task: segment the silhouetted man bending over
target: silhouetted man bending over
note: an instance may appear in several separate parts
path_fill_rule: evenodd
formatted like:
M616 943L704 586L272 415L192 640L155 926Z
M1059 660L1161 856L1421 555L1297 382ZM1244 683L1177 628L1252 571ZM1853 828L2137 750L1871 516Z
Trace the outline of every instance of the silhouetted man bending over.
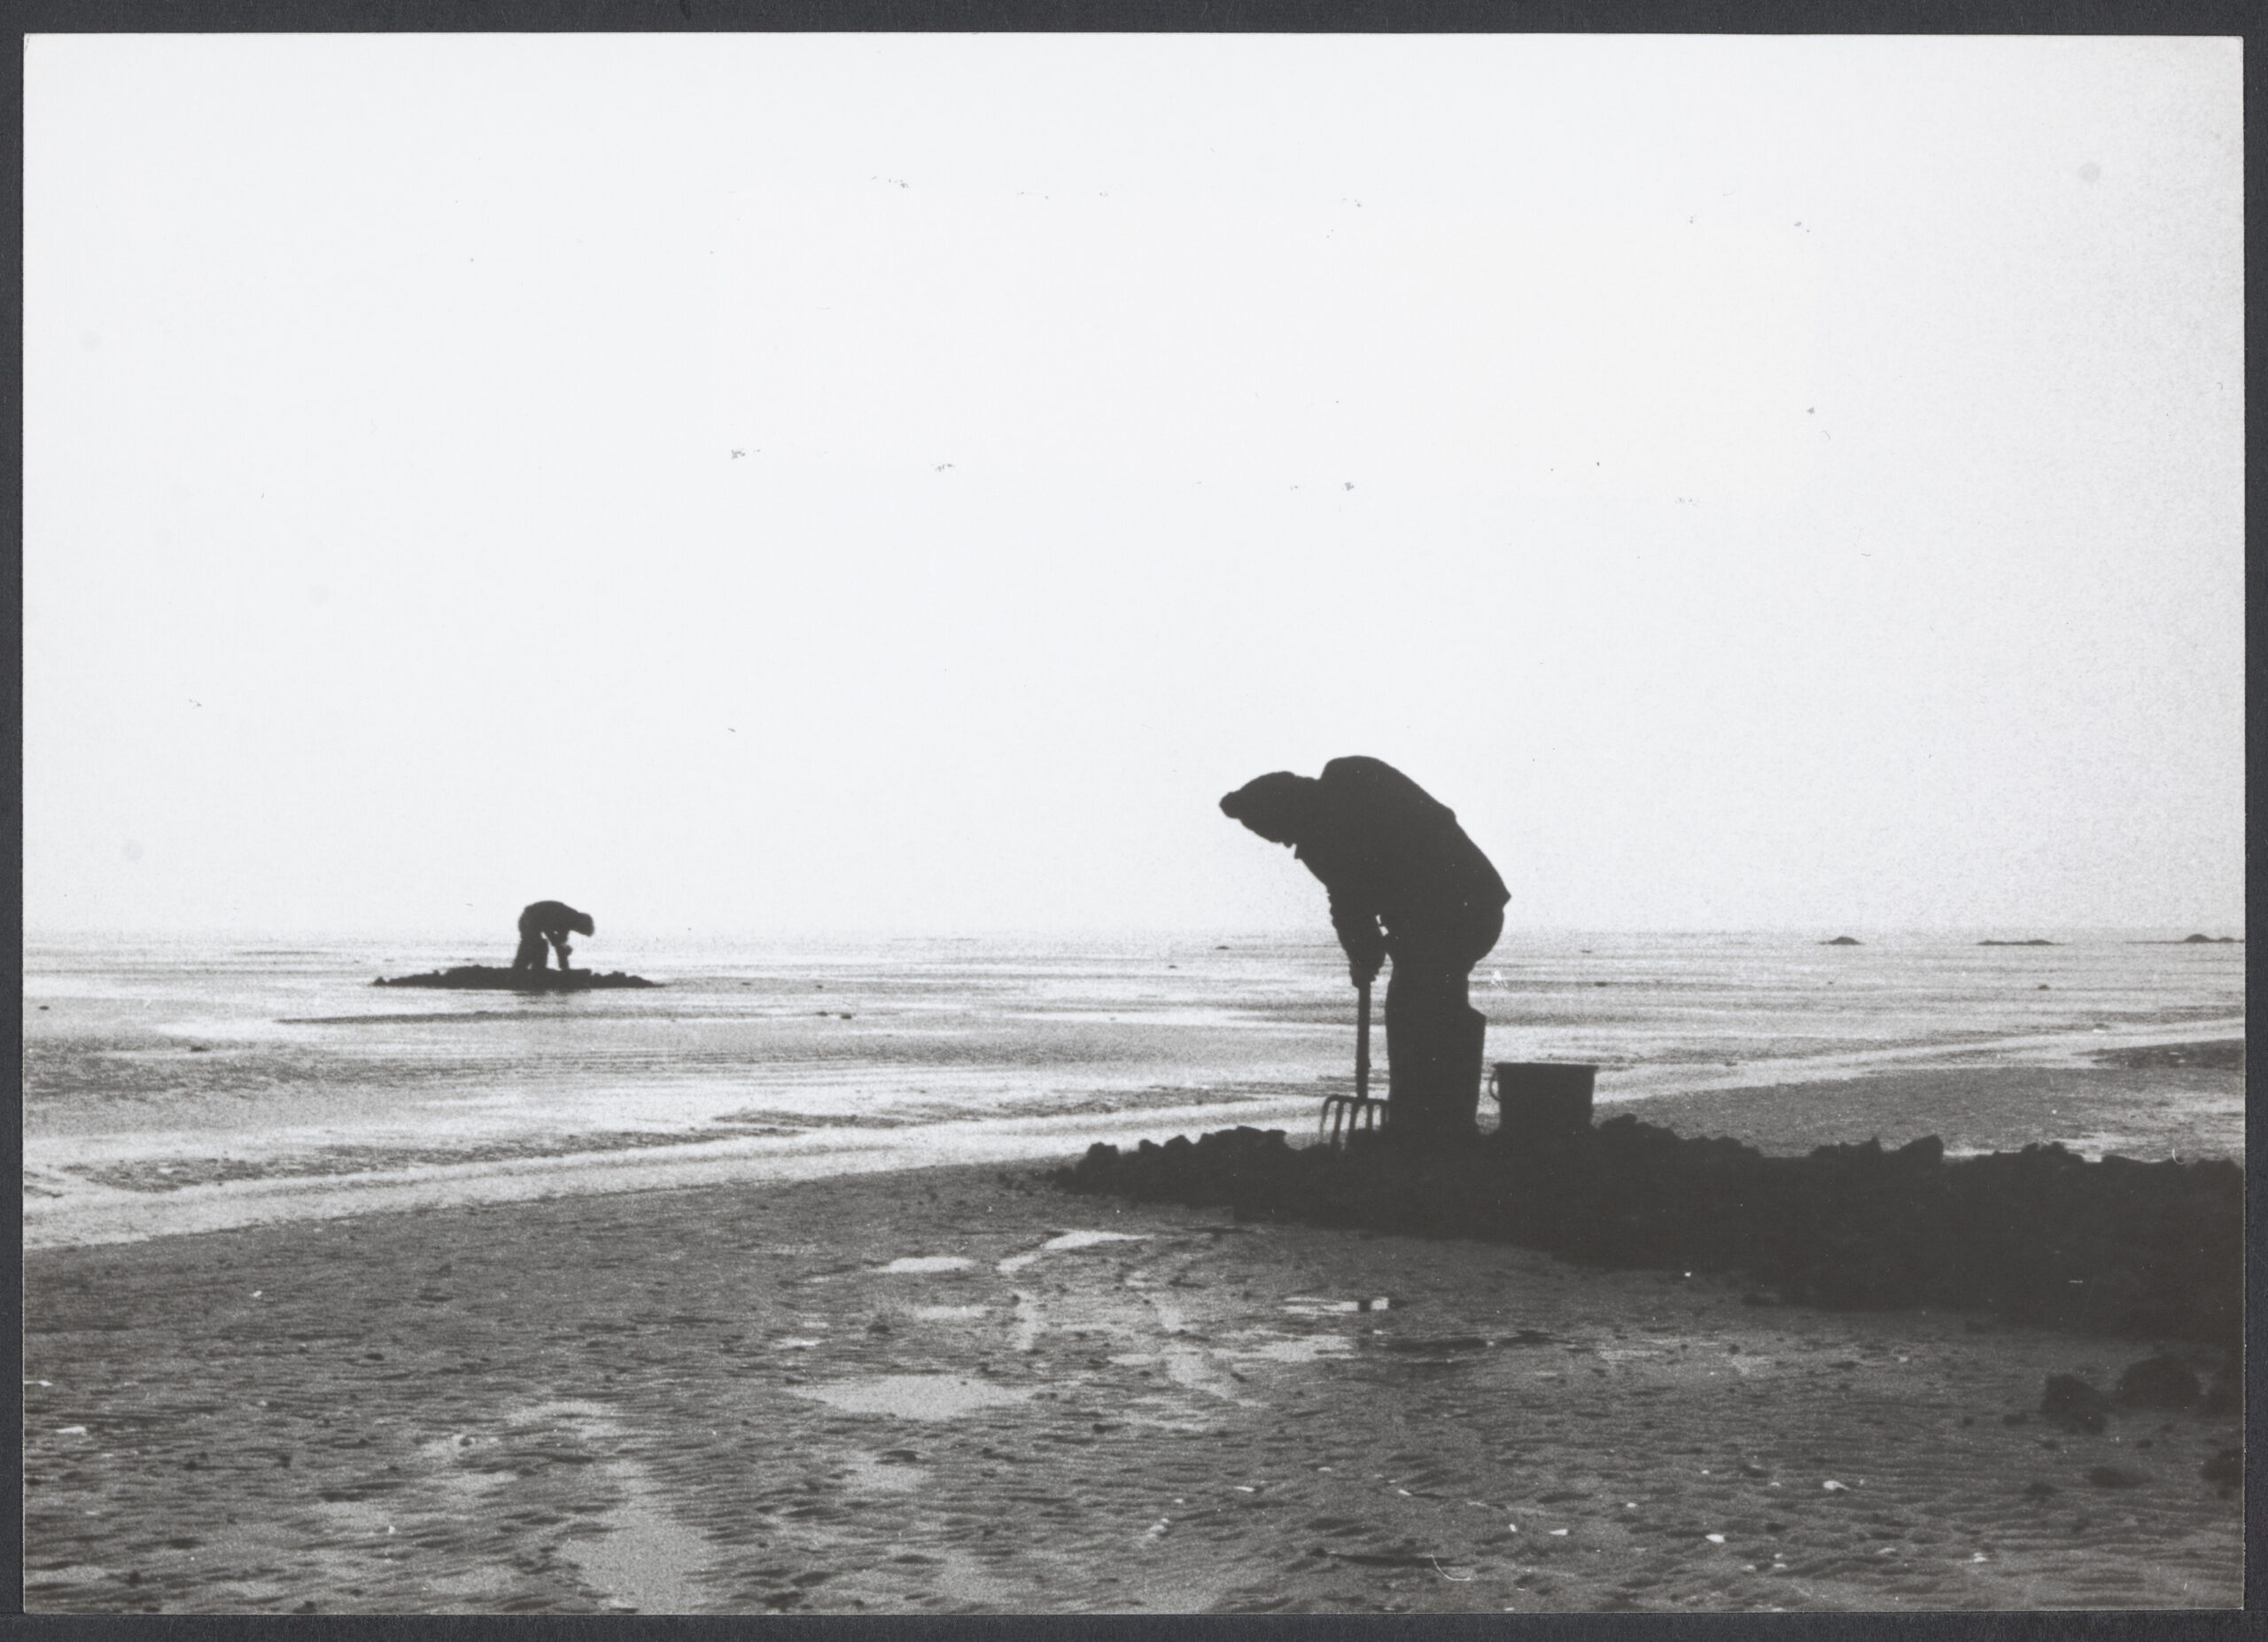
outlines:
M555 899L532 904L524 908L518 920L519 945L511 967L516 971L542 971L546 966L546 942L556 951L560 970L567 971L571 950L566 938L571 931L594 936L594 922L591 916Z
M1282 771L1261 776L1221 799L1222 811L1265 839L1288 845L1328 891L1332 918L1358 987L1370 984L1386 958L1394 961L1385 1007L1389 1069L1389 1127L1435 1138L1473 1133L1479 1098L1486 1022L1467 998L1470 971L1497 941L1509 894L1490 862L1457 824L1453 813L1399 772L1376 759L1348 756L1327 763L1318 781Z

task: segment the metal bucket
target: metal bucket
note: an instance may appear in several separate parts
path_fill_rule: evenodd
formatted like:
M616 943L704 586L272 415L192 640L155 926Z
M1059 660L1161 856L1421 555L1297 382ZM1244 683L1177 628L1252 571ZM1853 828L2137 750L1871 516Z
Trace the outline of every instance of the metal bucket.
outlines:
M1500 1109L1499 1134L1509 1141L1522 1143L1562 1140L1590 1130L1596 1064L1567 1062L1499 1062L1495 1065L1488 1083Z

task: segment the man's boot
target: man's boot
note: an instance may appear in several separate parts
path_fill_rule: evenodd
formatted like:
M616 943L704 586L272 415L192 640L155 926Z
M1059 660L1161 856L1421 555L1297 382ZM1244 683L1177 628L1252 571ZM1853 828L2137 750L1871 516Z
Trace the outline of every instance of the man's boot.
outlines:
M1388 1128L1416 1144L1453 1144L1475 1137L1486 1018L1459 1000L1443 996L1425 1018L1401 1034L1400 1054L1391 1062Z
M1487 1016L1480 1011L1466 1006L1456 1023L1452 1044L1441 1070L1444 1119L1458 1135L1468 1138L1477 1133L1477 1113L1483 1076Z

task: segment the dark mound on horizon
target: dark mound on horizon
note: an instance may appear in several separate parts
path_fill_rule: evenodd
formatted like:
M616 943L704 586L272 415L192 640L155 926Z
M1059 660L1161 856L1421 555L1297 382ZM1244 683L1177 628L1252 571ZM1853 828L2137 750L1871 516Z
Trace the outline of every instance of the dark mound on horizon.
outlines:
M660 984L641 977L619 972L600 974L586 970L517 970L503 967L472 965L394 978L378 977L374 985L458 990L493 990L531 992L572 992L597 990L653 988Z
M1487 1139L1455 1150L1425 1152L1361 1133L1344 1149L1289 1147L1283 1133L1241 1127L1125 1152L1100 1143L1052 1179L1067 1190L1231 1208L1239 1217L1513 1243L1593 1265L1742 1272L1786 1302L1839 1309L1937 1307L1994 1311L2017 1323L2230 1346L2241 1337L2243 1173L2233 1161L2145 1163L2114 1156L2092 1163L2055 1145L1948 1161L1934 1135L1887 1153L1876 1143L1821 1147L1804 1157L1774 1157L1728 1139L1689 1139L1622 1115L1555 1147L1513 1150Z

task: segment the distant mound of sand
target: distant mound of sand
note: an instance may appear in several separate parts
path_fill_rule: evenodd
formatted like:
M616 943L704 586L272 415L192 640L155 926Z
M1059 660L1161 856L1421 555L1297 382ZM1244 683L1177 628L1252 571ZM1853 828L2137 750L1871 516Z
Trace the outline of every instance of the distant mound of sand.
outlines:
M1068 1190L1232 1207L1239 1218L1280 1218L1387 1232L1510 1242L1597 1265L1744 1272L1789 1302L1856 1310L1930 1306L1993 1311L2039 1326L2227 1344L2240 1338L2243 1283L2243 1172L2233 1161L2145 1163L2114 1156L2091 1163L2056 1145L1949 1161L1934 1135L1891 1152L1876 1144L1824 1146L1802 1157L1772 1156L1728 1139L1689 1140L1624 1115L1556 1148L1510 1148L1489 1141L1431 1153L1359 1133L1346 1149L1288 1147L1282 1132L1240 1128L1124 1153L1102 1144L1054 1179Z
M434 989L565 992L601 990L653 988L660 984L638 976L617 972L601 974L590 971L517 970L504 967L471 965L407 977L376 979L375 985Z

